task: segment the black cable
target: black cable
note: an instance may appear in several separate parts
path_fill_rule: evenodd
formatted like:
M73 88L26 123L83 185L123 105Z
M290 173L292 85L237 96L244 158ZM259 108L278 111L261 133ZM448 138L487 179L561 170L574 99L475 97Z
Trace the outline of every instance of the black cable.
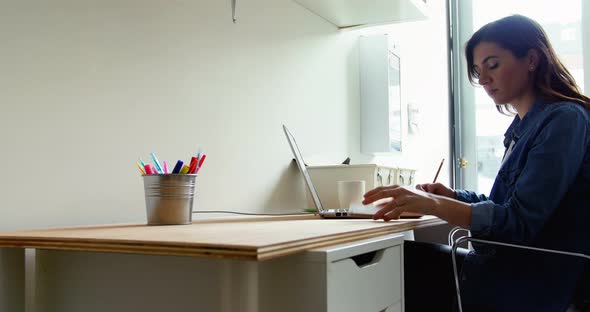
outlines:
M299 215L306 215L313 214L315 213L309 212L289 213L268 214L256 213L237 212L235 211L192 211L192 213L225 213L234 214L245 215L266 216L278 216Z

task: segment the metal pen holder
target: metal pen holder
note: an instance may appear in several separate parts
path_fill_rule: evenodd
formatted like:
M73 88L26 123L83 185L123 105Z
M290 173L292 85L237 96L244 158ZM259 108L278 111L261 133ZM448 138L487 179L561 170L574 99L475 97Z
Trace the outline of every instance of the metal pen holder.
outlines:
M193 204L196 192L196 174L151 174L149 175L143 175L145 194L147 221L147 225L181 225L192 224L192 212Z

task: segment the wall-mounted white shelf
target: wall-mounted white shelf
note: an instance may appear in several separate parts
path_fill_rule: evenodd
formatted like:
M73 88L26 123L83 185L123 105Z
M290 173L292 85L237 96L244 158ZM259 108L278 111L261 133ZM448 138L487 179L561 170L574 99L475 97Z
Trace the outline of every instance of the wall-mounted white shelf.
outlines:
M427 18L427 0L293 0L296 2L340 28L344 28L369 24L377 24L394 23L414 21Z

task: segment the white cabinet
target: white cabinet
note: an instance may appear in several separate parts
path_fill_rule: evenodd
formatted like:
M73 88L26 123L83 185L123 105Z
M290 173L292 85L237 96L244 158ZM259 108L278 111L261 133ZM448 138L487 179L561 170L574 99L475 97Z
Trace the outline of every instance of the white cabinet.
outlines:
M400 58L393 40L386 33L368 36L360 36L359 41L359 58L361 110L361 153L368 154L398 152L402 151L402 115Z
M299 255L267 262L259 271L261 278L259 282L261 296L267 299L260 306L260 311L272 311L293 312L297 311L320 312L360 312L403 311L403 235L395 234L341 245L315 249Z
M311 11L335 25L341 28L370 24L379 24L414 21L426 18L427 14L426 12L427 8L426 0L373 0L369 1L365 0L294 0Z

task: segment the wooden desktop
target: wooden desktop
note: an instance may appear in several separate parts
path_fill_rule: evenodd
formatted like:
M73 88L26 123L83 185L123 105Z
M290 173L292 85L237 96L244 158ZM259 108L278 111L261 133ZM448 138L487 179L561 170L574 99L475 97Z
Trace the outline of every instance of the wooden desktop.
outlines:
M0 232L0 311L29 312L57 311L61 312L86 311L222 311L357 311L403 311L403 236L399 233L417 228L443 224L442 220L431 216L390 222L367 220L328 220L309 215L288 217L240 217L201 219L190 225L166 226L149 226L141 224L111 225ZM25 257L25 249L29 249L35 257Z

